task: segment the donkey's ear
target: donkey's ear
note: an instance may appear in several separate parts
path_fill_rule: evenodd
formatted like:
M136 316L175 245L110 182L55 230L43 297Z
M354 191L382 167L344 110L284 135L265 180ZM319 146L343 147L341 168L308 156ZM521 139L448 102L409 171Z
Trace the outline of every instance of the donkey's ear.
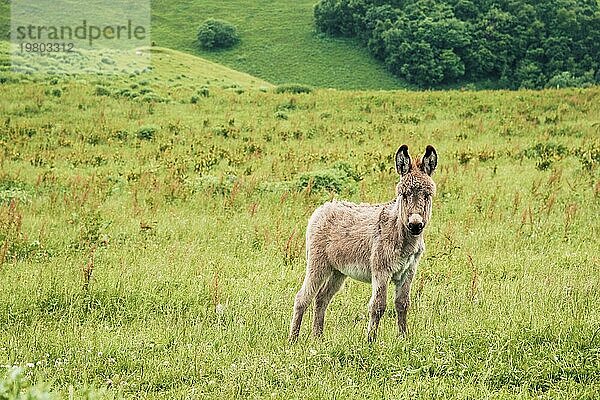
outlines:
M398 173L403 176L409 172L411 168L411 161L410 157L408 153L408 145L403 145L398 148L396 153L395 158L396 169Z
M435 170L437 166L437 155L436 151L434 147L430 145L428 145L422 158L420 165L421 170L427 174L431 176Z

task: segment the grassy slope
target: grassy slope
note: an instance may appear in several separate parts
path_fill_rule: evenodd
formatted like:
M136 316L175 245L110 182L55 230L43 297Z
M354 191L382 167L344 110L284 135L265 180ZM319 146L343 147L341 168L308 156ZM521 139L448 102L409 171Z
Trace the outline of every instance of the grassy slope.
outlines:
M350 89L386 89L401 88L403 84L385 70L384 66L371 58L367 51L352 40L321 37L315 33L312 10L315 0L255 2L250 0L218 1L195 0L188 2L177 2L162 0L154 0L152 4L153 14L152 37L159 45L191 52L267 80L276 84L294 82L317 86ZM219 52L200 51L194 43L198 26L208 17L227 19L237 26L242 36L242 43L233 49Z
M152 64L155 70L153 77L163 82L176 79L182 80L190 84L201 86L238 86L242 88L265 89L272 88L272 84L263 80L242 72L234 70L202 58L174 50L157 47L149 49L152 53Z
M158 86L162 89L168 87L170 92L183 90L191 93L190 96L203 87L211 88L227 88L236 90L251 89L267 90L273 87L271 83L242 72L234 70L208 60L179 51L158 47L154 47L141 50L151 52L151 61L152 69L151 73L144 72L142 68L131 67L130 70L136 70L140 80L165 83ZM11 61L8 51L8 43L0 40L0 62L5 75L20 76L11 72ZM104 80L115 86L119 81L125 85L133 82L133 76L128 76L124 74L117 74L113 76L108 75L102 79L97 76L87 75L81 76L90 80ZM36 66L31 64L25 59L18 60L25 68L33 70ZM32 81L38 79L35 74L31 76Z
M152 75L91 82L66 80L3 84L0 105L0 233L8 245L7 257L0 266L0 365L23 365L33 380L52 380L55 389L66 395L69 386L103 388L108 399L120 392L129 398L263 397L512 398L595 398L600 392L599 311L600 235L596 218L600 212L600 161L596 155L589 173L575 151L598 149L600 89L533 92L360 93L323 90L299 96L248 91L240 93L216 85L197 104L189 104L194 85ZM309 340L310 314L306 318L299 345L288 347L286 338L293 297L303 278L303 231L312 209L333 195L323 191L296 191L303 172L327 169L342 160L363 178L361 182L343 181L341 197L370 202L390 200L397 177L391 163L394 149L405 141L415 154L428 143L436 144L440 156L434 217L426 234L428 248L415 281L408 339L395 337L393 309L385 315L379 342L371 347L364 341L370 286L350 281L334 300L327 316L324 341ZM116 93L125 88L146 86L170 102L156 104L118 96L94 96L98 82ZM544 171L535 167L543 158L523 151L551 142L566 149L548 158L554 163ZM93 266L91 286L84 291L82 269ZM149 125L156 129L152 141L138 131ZM19 200L16 210L7 205L12 197Z
M386 71L385 67L371 57L368 52L353 40L345 39L335 39L317 35L314 31L312 11L314 0L303 0L295 2L280 0L261 2L247 0L221 1L209 0L178 1L155 0L152 4L153 17L152 38L159 46L186 51L245 72L276 84L287 83L300 83L323 87L351 89L391 89L405 87L405 84ZM232 22L238 27L242 37L242 44L230 50L217 52L200 51L194 42L199 25L208 17L224 18ZM8 33L10 10L8 2L0 2L0 41Z

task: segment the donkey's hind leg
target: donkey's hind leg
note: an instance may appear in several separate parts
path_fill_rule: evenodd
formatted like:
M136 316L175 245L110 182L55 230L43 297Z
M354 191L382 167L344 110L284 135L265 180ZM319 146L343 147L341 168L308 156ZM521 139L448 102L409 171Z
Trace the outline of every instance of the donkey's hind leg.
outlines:
M310 256L309 258L306 273L302 287L295 296L293 315L290 326L289 340L294 342L298 337L304 313L314 298L326 279L333 273L329 266L310 261Z
M340 289L346 277L341 272L334 270L324 285L320 289L317 294L315 300L315 308L313 320L313 335L318 337L322 335L323 331L324 319L327 308L332 298Z

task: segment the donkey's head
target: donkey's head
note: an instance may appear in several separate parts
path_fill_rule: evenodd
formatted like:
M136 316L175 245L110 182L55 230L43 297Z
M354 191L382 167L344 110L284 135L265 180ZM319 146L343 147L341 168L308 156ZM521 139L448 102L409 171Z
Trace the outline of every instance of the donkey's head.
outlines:
M432 199L435 194L436 187L431 177L437 165L437 154L433 146L428 145L423 156L415 162L411 158L409 154L407 145L402 145L396 152L395 160L397 172L401 175L401 179L397 186L397 197L400 209L400 222L411 234L416 236L420 235L427 224L431 216L432 204Z

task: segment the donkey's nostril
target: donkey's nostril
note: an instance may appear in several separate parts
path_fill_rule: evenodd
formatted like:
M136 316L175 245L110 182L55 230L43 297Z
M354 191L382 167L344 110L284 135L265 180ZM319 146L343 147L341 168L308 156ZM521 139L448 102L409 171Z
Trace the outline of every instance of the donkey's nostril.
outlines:
M423 229L424 225L422 222L418 222L416 223L409 223L408 226L409 230L414 234L419 234Z

